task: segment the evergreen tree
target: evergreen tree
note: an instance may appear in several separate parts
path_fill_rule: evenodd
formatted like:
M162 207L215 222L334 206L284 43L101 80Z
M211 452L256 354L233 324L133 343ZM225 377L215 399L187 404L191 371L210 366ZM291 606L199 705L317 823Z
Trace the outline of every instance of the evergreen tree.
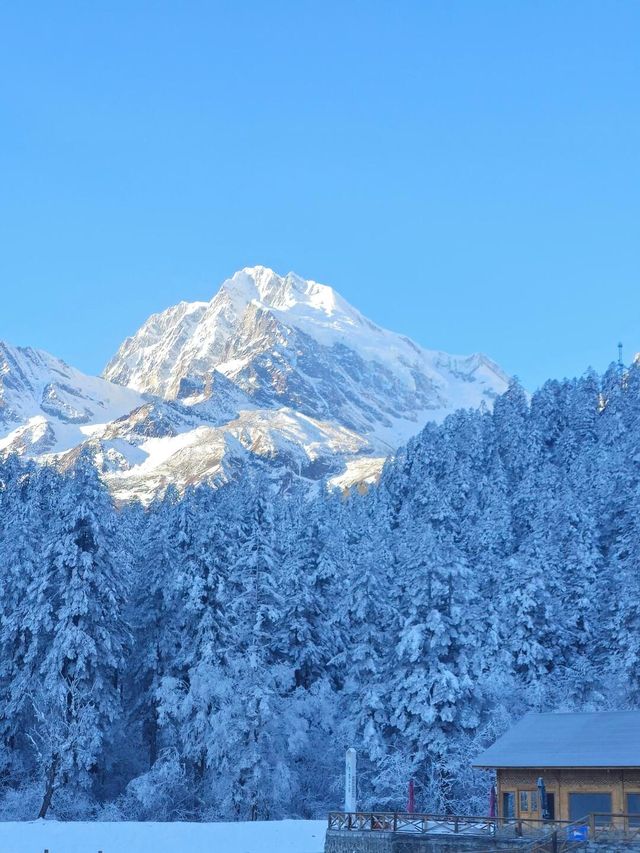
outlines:
M21 619L29 639L20 676L14 679L11 697L28 696L33 705L34 725L31 737L36 751L44 787L40 818L46 815L56 791L66 787L86 789L104 784L105 750L122 713L121 692L127 634L123 613L128 577L128 561L116 534L113 508L90 459L81 457L61 488L46 539L43 557L26 590Z

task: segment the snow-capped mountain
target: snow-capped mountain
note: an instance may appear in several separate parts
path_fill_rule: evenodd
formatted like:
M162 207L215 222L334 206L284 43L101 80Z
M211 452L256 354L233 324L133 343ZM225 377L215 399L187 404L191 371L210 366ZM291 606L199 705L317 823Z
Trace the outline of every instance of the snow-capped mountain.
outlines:
M264 267L242 269L225 282L210 302L182 303L152 317L120 347L100 378L86 376L45 352L0 345L0 452L15 451L49 461L63 460L81 445L88 445L115 495L122 501L136 496L146 500L173 482L181 488L193 483L231 478L236 468L256 459L271 467L278 478L296 476L315 481L326 479L338 488L373 479L389 454L430 420L440 420L457 408L489 404L506 389L508 377L484 355L458 356L423 349L409 339L374 325L329 287L289 274L283 277Z
M208 399L220 374L232 381L260 409L287 406L310 417L333 421L366 437L368 442L380 449L394 449L429 420L438 420L459 407L478 407L483 400L489 403L506 388L508 377L484 355L460 357L423 349L405 337L379 328L362 315L330 287L305 280L292 273L282 277L264 267L245 268L226 281L210 302L182 303L152 317L121 348L105 369L104 378L137 390L191 403Z
M135 390L113 384L100 378L85 375L48 353L30 348L13 347L0 341L0 451L12 451L34 455L62 452L78 445L106 424L140 406L144 398Z

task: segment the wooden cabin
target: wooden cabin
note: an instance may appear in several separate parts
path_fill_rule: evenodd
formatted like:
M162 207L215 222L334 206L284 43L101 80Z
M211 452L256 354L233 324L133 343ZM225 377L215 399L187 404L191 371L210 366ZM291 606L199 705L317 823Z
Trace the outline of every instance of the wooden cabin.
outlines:
M577 820L592 813L620 813L640 815L640 711L585 713L529 713L476 759L473 766L497 771L497 816L507 818L538 819L543 818L539 785L542 778L547 797L547 818L558 820Z

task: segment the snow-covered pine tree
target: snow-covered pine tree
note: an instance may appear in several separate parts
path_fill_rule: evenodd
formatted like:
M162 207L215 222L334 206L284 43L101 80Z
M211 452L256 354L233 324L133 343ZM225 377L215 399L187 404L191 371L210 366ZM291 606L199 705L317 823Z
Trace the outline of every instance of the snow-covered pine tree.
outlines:
M0 612L0 771L6 779L24 776L30 771L28 742L26 736L33 719L29 696L22 687L22 675L30 643L30 637L24 618L26 592L33 580L42 569L41 565L44 529L49 522L49 499L56 491L60 478L48 469L38 472L34 465L20 461L17 456L10 456L0 467Z
M407 756L409 774L421 782L424 807L444 811L449 809L454 795L457 769L451 761L453 746L457 738L474 731L479 724L483 706L481 687L482 661L478 646L477 615L473 580L464 559L447 531L425 525L415 530L413 554L406 553L399 571L405 578L404 587L412 592L407 594L395 654L395 663L383 702L390 712L389 742Z
M253 819L282 816L285 803L293 801L296 784L296 757L305 740L303 722L295 695L291 696L294 672L283 660L279 638L282 625L283 601L280 589L279 533L277 507L267 475L257 472L229 492L234 505L225 523L229 544L229 564L228 613L231 640L228 655L221 673L226 692L212 735L216 748L212 764L218 775L215 796L224 814Z
M128 558L117 537L113 506L90 458L82 454L60 488L46 532L44 552L25 594L22 618L29 640L21 675L13 689L31 698L34 720L31 736L44 788L39 817L45 817L54 798L72 792L98 790L105 785L105 753L122 713L121 692L126 656L127 630L122 616L128 579Z
M139 773L145 772L155 763L163 746L159 720L160 688L164 678L172 675L178 642L176 638L176 574L179 564L177 545L173 521L179 496L174 487L169 487L162 499L155 501L142 516L138 516L138 529L133 531L129 542L133 558L131 592L127 615L132 633L135 652L132 656L126 686L129 737L134 736L139 744L136 754Z

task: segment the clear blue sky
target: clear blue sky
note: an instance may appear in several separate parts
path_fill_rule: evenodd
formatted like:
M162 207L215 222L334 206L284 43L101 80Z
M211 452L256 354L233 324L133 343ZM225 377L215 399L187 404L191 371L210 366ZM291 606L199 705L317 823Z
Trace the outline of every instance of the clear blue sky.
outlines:
M242 266L260 263L331 284L372 319L432 347L456 352L485 351L532 388L549 376L578 375L590 364L601 370L615 357L618 338L629 355L640 347L640 3L525 0L313 2L28 2L0 8L0 338L47 349L87 372L98 372L123 338L152 313L180 300L209 299L223 278Z

